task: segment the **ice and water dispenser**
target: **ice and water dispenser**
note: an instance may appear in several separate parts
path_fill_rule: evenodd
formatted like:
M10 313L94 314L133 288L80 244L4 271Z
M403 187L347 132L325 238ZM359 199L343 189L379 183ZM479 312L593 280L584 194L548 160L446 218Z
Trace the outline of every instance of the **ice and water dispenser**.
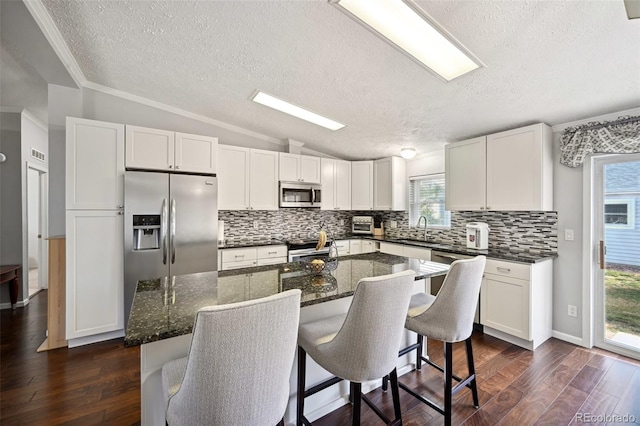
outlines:
M160 249L161 215L133 215L133 231L134 235L133 242L133 251L145 250Z

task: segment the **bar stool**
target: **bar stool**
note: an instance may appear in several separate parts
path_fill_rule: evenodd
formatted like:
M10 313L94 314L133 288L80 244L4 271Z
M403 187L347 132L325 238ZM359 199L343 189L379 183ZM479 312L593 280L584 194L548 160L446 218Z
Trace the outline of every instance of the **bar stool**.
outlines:
M471 389L474 407L478 408L479 404L472 348L471 336L473 329L473 321L477 306L481 283L486 261L485 256L477 256L472 259L458 260L453 262L440 290L436 297L422 293L417 294L412 297L405 324L406 328L417 333L417 342L399 352L399 357L416 349L417 353L416 369L420 370L423 361L444 373L444 407L438 405L399 382L399 387L445 416L445 425L451 425L452 407L452 397L464 387ZM463 379L452 373L452 362L453 343L465 341L469 376ZM444 368L423 356L423 348L424 336L444 342ZM383 381L383 391L387 386L387 377ZM452 385L452 378L459 382L454 388Z
M397 359L397 349L401 342L403 327L416 273L410 270L395 274L361 279L356 288L351 305L346 315L340 315L309 323L300 325L298 337L298 382L297 405L297 425L310 425L304 414L304 399L342 380L351 381L351 397L353 404L352 425L360 425L361 400L371 407L378 416L387 424L401 424L401 417L396 367ZM387 375L391 377L395 419L391 422L361 391L362 382L379 379ZM322 367L335 376L307 390L305 389L306 359L307 353Z
M269 297L237 303L203 308L197 312L188 356L165 364L162 370L162 380L166 405L166 420L168 425L284 425L283 418L289 398L289 381L295 354L300 308L301 290L290 290Z

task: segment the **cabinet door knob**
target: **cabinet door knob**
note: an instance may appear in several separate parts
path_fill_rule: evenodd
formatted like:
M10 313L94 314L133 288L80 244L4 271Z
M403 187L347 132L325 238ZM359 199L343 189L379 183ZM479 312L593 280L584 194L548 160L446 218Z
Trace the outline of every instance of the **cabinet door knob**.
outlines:
M175 169L180 169L180 166L176 165Z
M174 167L171 165L169 165L168 168L170 168L170 169Z
M117 208L124 208L124 205L118 205Z
M491 208L492 207L488 206L487 205L486 210L490 210Z

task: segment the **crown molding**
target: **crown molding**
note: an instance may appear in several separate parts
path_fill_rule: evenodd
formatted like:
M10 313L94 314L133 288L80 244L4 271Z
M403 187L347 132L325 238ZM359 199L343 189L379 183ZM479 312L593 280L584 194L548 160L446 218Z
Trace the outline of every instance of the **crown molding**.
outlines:
M567 128L571 127L575 127L587 124L591 122L606 121L615 120L621 116L632 115L630 116L640 115L640 108L635 108L621 111L598 116L556 125L551 128L554 133L563 131Z
M25 109L22 110L22 115L31 121L45 132L48 132L48 126L43 122L34 116L29 110Z
M175 114L219 127L263 141L282 146L286 143L279 139L255 132L201 115L194 113L166 104L106 86L101 85L93 82L87 81L83 86L85 88L128 100Z
M4 106L0 106L0 113L18 113L18 114L22 113L23 109L24 108L14 107Z
M78 87L83 87L87 80L70 50L48 12L40 0L22 0L51 46L71 76Z

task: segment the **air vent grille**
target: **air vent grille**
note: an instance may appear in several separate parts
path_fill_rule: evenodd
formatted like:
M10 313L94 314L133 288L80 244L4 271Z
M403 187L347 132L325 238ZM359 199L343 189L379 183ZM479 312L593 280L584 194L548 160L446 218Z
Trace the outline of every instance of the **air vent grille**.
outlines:
M33 148L31 148L31 155L32 157L44 162L45 160L45 154Z

